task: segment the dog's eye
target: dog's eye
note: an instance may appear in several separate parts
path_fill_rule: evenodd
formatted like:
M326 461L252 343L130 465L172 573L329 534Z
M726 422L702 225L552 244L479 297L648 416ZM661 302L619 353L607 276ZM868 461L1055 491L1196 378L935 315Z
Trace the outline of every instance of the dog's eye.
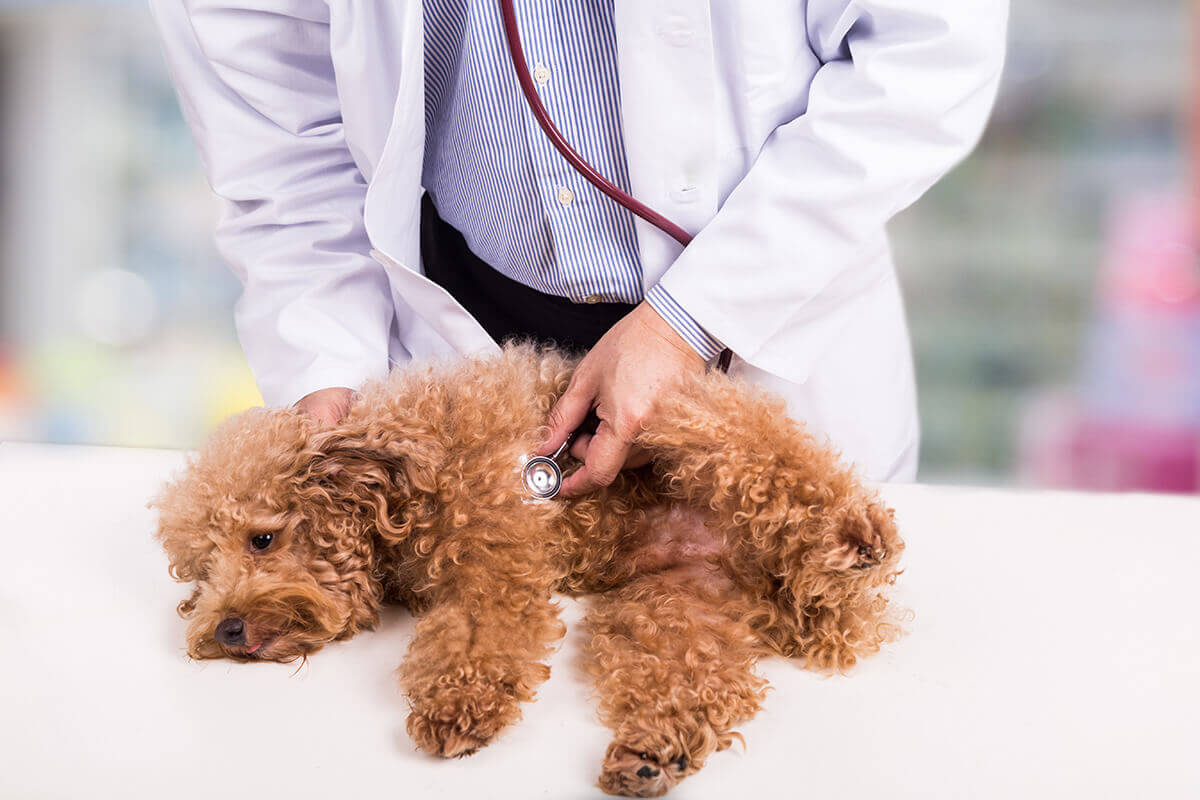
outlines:
M273 540L273 533L266 533L257 535L251 538L250 542L252 547L256 550L262 551L267 549Z

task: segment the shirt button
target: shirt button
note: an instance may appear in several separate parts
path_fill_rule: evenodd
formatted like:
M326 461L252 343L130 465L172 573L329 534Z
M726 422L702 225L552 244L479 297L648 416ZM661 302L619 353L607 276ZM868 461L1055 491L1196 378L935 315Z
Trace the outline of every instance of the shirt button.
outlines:
M551 73L548 67L541 63L538 63L532 73L534 79L538 85L543 86L548 82L551 76Z
M588 304L597 304L603 301L604 298L601 295L595 294L585 297L585 302Z
M559 204L565 208L572 205L574 198L574 193L567 187L563 186L558 189L556 197Z

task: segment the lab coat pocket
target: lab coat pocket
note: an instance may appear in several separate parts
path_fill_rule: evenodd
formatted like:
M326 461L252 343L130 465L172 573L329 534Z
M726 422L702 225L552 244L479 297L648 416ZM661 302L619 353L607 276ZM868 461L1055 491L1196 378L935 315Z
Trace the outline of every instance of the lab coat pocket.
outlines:
M449 351L464 355L478 353L499 352L499 347L477 320L446 290L377 248L369 254L384 267L397 308L397 322L404 345L414 357L441 356Z

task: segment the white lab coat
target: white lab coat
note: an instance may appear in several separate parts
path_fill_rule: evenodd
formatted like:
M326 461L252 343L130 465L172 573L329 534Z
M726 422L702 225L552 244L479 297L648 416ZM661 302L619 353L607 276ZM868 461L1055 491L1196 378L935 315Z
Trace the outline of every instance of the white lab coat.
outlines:
M661 280L683 307L736 354L732 370L786 396L792 414L832 440L871 479L911 479L915 472L918 431L909 339L884 225L973 149L993 104L1003 60L1008 0L614 0L623 127L633 194L697 236L684 253L672 239L639 220L637 230L646 287ZM320 387L357 385L409 359L493 350L497 345L451 296L422 276L418 229L424 135L422 3L418 0L151 0L174 78L210 182L225 204L217 235L219 249L246 286L236 314L240 339L267 404L287 404Z

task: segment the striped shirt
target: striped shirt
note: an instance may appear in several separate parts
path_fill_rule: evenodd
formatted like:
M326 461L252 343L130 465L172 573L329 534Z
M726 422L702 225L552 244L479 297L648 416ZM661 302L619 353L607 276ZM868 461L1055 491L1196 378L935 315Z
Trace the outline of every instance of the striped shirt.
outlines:
M502 274L538 291L580 302L638 302L645 299L705 360L716 356L724 346L705 331L660 285L645 291L632 214L596 190L559 155L529 111L512 68L497 3L474 0L424 0L426 147L423 182L443 218L462 233L473 253ZM601 173L627 192L629 181L620 121L620 102L612 0L516 0L520 37L542 101L567 140Z

